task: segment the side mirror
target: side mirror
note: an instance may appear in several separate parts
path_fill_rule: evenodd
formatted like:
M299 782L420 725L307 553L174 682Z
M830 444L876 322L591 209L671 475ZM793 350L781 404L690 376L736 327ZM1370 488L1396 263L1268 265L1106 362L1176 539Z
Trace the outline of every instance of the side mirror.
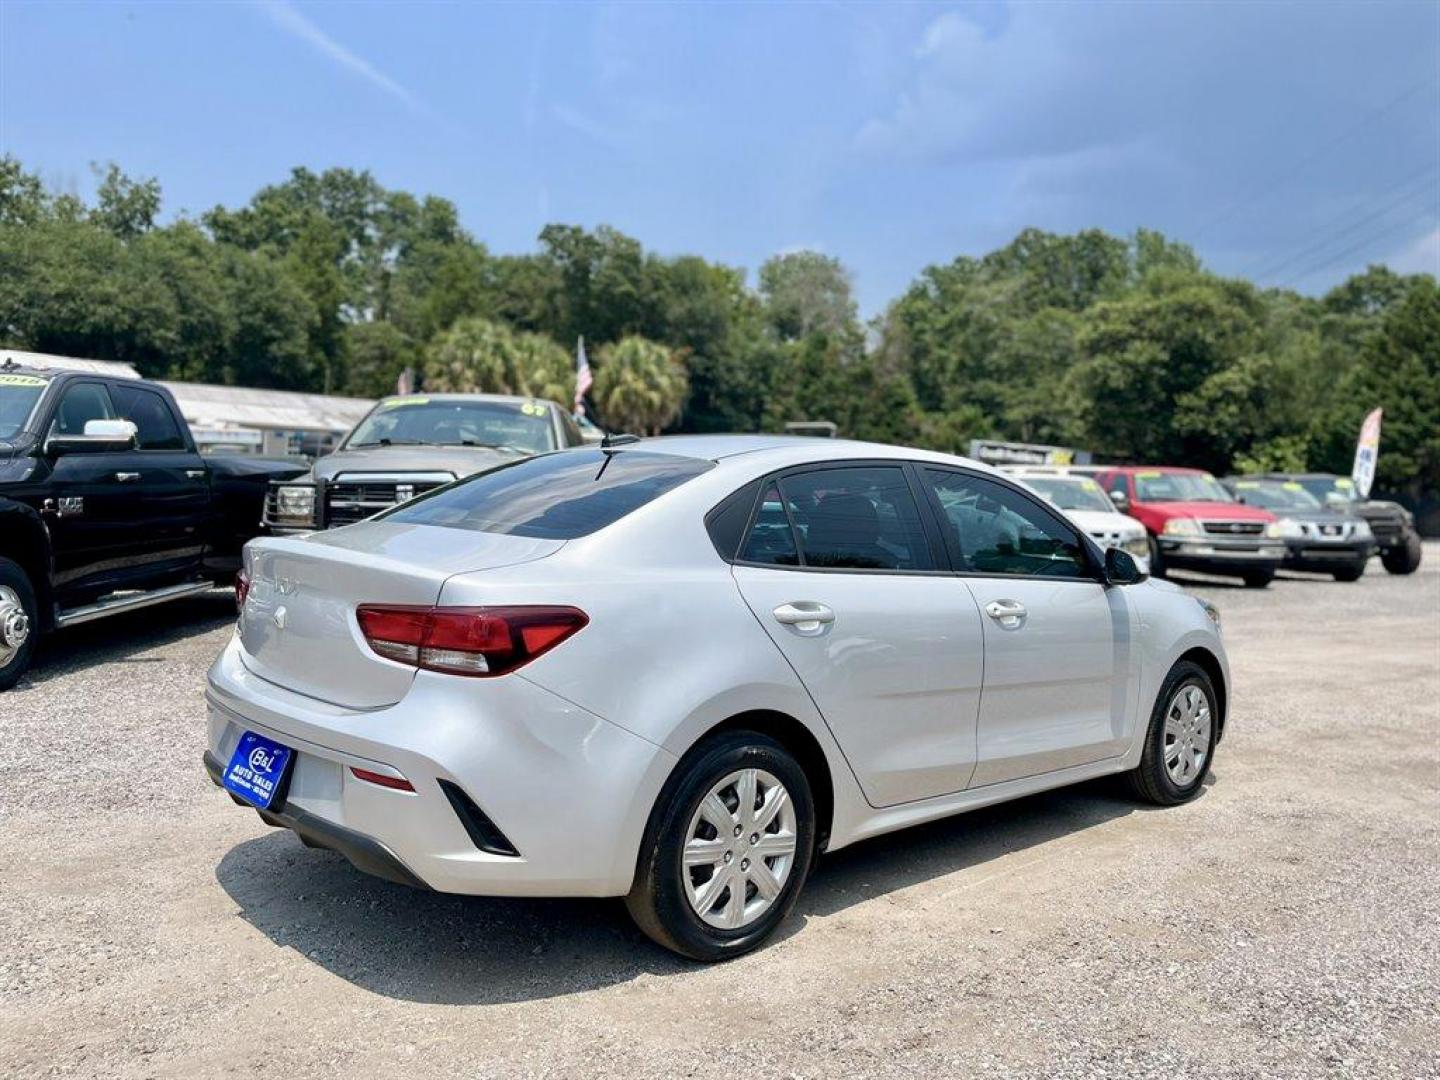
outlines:
M1107 582L1113 585L1130 585L1142 582L1149 576L1129 553L1119 548L1108 548L1105 553L1104 569Z
M1129 509L1129 500L1127 495L1122 489L1109 492L1110 499L1118 512L1123 513L1127 513Z
M94 419L86 422L83 435L52 435L45 443L45 453L55 456L78 453L112 452L129 450L135 448L138 429L134 423L128 420L114 420Z

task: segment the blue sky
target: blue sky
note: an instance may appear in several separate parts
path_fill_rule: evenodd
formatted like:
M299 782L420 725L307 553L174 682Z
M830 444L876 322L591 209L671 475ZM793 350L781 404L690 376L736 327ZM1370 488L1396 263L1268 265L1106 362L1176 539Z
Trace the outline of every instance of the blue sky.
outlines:
M91 162L117 161L127 172L161 179L168 214L240 202L296 165L370 168L384 185L453 199L467 228L496 252L528 252L546 221L614 225L662 253L696 252L753 271L769 254L808 246L839 257L853 270L863 312L875 314L926 265L998 247L1026 225L1056 230L1156 228L1192 244L1213 268L1315 292L1376 260L1406 271L1440 272L1440 3L1402 4L654 4L40 3L0 0L0 146L61 189L92 190Z

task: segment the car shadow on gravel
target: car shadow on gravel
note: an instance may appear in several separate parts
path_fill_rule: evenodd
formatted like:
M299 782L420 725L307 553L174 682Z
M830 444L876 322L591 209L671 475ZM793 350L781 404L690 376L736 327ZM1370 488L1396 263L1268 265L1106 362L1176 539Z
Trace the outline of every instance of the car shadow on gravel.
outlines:
M289 948L349 982L391 998L423 1003L487 1004L549 998L627 982L645 974L660 976L695 970L695 965L654 946L634 927L619 901L461 897L412 889L363 875L337 854L304 848L293 834L280 829L231 848L217 866L216 878L240 909L239 915L278 945ZM870 840L821 859L780 937L802 932L808 916L822 916L931 879L965 870L1147 808L1121 795L1112 779L1034 796Z
M31 669L20 682L19 690L96 665L107 663L155 663L164 661L164 656L141 656L137 654L160 648L221 627L235 619L235 601L232 591L216 590L124 614L113 615L51 634L42 641Z

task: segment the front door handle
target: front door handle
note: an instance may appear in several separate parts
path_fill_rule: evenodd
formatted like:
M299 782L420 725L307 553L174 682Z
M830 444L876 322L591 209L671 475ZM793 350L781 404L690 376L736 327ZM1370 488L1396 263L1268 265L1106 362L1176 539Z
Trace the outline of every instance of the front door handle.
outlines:
M1006 599L992 601L984 606L984 610L986 614L997 622L1002 628L1009 629L1019 628L1028 613L1026 607L1018 601Z
M833 610L822 603L807 601L796 601L782 604L773 610L773 617L780 623L803 635L817 635L823 631L825 627L835 621L835 614Z
M126 472L123 471L114 473L114 479L119 482L126 483L139 480L142 475L138 472Z

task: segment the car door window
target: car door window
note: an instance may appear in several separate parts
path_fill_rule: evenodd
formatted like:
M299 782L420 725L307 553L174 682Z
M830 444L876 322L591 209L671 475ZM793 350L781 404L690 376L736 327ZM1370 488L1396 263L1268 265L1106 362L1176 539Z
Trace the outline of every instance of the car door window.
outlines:
M920 514L903 469L889 466L857 466L801 472L784 477L767 491L745 549L765 557L752 560L785 565L798 565L815 568L908 571L936 569Z
M799 558L788 512L777 485L772 483L766 489L739 557L741 561L766 565L799 566Z
M110 396L104 385L97 383L78 383L67 388L64 392L52 423L50 435L83 436L86 423L92 420L108 420L117 418Z
M1088 560L1082 542L1070 527L1018 490L983 477L944 470L924 469L924 477L934 496L960 569L979 574L1071 577L1091 577Z
M129 420L137 426L137 447L142 450L185 450L184 438L169 406L160 395L142 388L116 386L113 391L113 399L121 418Z

